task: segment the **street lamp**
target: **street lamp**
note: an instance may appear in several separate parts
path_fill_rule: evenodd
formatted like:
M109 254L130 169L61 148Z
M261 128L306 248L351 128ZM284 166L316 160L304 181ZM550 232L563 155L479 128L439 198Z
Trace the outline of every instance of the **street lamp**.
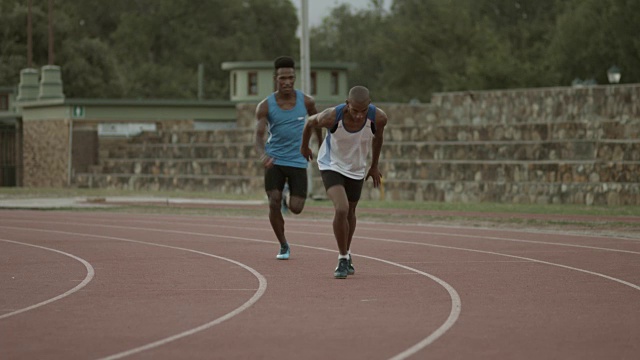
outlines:
M607 71L608 80L610 84L618 84L621 78L621 73L620 69L616 66L615 65L610 68Z

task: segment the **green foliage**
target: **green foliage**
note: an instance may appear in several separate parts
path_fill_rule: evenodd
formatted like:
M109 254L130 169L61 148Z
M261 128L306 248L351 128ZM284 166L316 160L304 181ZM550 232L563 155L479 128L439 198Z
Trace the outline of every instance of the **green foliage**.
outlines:
M27 66L27 15L28 11L26 2L20 1L16 1L0 0L0 84L6 86L18 84L20 70ZM46 11L34 6L32 10L33 26L33 56L34 66L43 65L47 64L47 46L48 42L47 31L47 18Z
M116 61L109 49L108 45L101 40L96 38L83 38L78 41L67 44L63 47L61 53L56 56L61 63L65 64L62 74L62 78L64 86L64 90L66 94L73 94L73 97L96 98L111 98L119 96L122 92L118 79L116 69Z
M349 74L350 86L358 84L369 86L375 101L408 101L412 99L428 102L433 92L551 86L568 86L574 78L593 79L602 84L607 83L606 70L614 64L622 69L622 83L638 82L640 76L640 0L394 0L388 10L382 0L371 0L367 9L354 9L346 2L336 5L321 25L310 30L311 60L354 62L358 66ZM296 9L291 0L55 0L54 18L55 63L62 66L66 97L196 98L197 94L197 71L199 63L205 66L205 94L207 98L222 99L228 96L228 73L219 67L224 61L267 60L286 54L296 56L300 44L296 36L298 21ZM0 85L18 84L20 71L27 63L26 2L21 0L0 0ZM33 61L36 68L48 63L47 1L33 1Z
M551 67L556 70L555 76L558 82L568 84L576 77L581 79L594 78L599 83L607 83L606 69L615 64L622 69L622 82L637 82L640 77L640 40L637 35L640 31L640 2L631 0L574 0L567 6L567 10L559 17L557 26L553 31L553 36L549 51L549 62Z
M193 98L197 97L197 71L199 63L205 66L205 97L219 99L228 97L228 73L219 68L222 62L227 61L272 59L283 54L295 55L298 41L295 34L298 24L296 9L289 0L249 0L239 1L217 0L56 0L54 4L55 64L62 66L65 96L71 97ZM26 67L26 28L27 10L23 0L0 0L0 37L2 41L1 53L0 84L18 84L20 69ZM44 66L48 62L47 2L33 1L34 67Z
M388 14L377 10L380 2L372 0L369 9L355 11L345 6L336 7L330 18L312 32L312 57L320 57L324 60L354 61L360 66L350 77L350 85L363 84L382 96L382 101L406 101L413 99L429 101L432 92L557 86L568 86L574 78L595 78L599 84L607 83L605 70L615 64L623 70L623 82L637 82L640 78L640 41L637 35L640 31L640 1L630 0L394 0Z

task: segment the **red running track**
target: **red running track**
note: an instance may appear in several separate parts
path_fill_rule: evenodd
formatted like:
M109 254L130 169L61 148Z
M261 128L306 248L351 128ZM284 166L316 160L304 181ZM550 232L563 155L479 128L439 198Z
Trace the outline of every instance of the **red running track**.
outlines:
M356 274L343 281L332 277L338 254L329 221L287 218L287 236L292 246L292 258L287 261L275 260L278 246L266 216L258 218L119 214L95 212L0 211L0 359L309 359L640 359L640 239L593 236L582 234L359 222L352 246Z

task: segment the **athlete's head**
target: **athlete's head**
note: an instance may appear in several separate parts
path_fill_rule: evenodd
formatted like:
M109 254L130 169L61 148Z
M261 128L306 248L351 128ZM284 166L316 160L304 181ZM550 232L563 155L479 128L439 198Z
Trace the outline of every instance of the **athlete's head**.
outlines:
M355 86L350 89L348 98L346 101L349 113L355 120L360 121L366 118L367 113L370 102L370 98L369 91L366 87L362 86Z
M274 77L277 87L277 91L285 93L293 92L296 77L295 74L295 61L291 57L285 56L281 56L274 60L274 66L275 70Z
M295 62L292 57L286 56L281 56L277 58L276 58L274 62L274 66L276 71L281 68L295 68Z

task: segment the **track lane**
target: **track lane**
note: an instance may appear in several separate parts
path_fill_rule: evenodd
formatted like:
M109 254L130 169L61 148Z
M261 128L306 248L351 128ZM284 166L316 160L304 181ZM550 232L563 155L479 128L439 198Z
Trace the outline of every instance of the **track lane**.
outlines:
M441 255L427 261L419 257L411 258L412 253L418 254L421 250L416 250L416 247L426 247L422 244L412 244L410 240L404 243L390 242L369 239L365 237L354 240L359 252L366 253L370 251L382 252L393 257L394 261L404 263L419 268L425 266L428 271L446 279L456 288L461 288L460 295L465 302L465 310L457 324L443 337L424 350L429 354L445 354L450 356L457 353L452 348L459 347L456 343L457 336L470 340L469 344L475 344L480 351L475 352L476 358L488 358L505 352L500 352L501 346L493 347L492 351L483 346L482 337L477 337L478 341L474 340L473 332L462 331L468 327L473 327L474 321L468 322L472 319L477 318L476 322L488 321L477 316L491 307L491 303L483 303L482 291L487 289L491 296L498 294L508 294L508 291L500 293L500 288L491 287L493 281L500 279L507 283L514 281L509 276L504 277L505 269L508 275L522 274L528 276L528 281L539 279L531 284L539 286L549 286L552 290L562 288L564 279L586 279L581 276L569 275L565 273L575 271L568 268L558 271L549 268L548 264L533 264L528 260L495 260L493 254L477 253L478 256L452 256L450 251L464 251L459 249L439 248L433 248L428 252L436 252ZM579 280L575 286L567 289L576 294L575 298L570 297L571 293L565 296L557 294L557 290L543 292L548 295L550 300L536 296L521 304L523 314L519 317L512 313L513 320L524 316L525 321L529 315L529 322L508 324L509 317L499 319L493 323L505 327L509 331L488 332L489 334L507 336L512 333L521 332L525 334L538 333L539 329L531 327L527 324L540 324L530 315L540 310L539 305L545 304L568 311L569 315L578 317L583 316L580 311L569 312L565 305L577 300L581 300L575 307L579 309L588 309L598 314L607 314L607 307L613 306L615 302L602 302L601 297L589 298L589 290L585 291L583 284L589 288L604 292L619 291L621 283L617 283L603 277L587 273L582 273L589 281ZM607 249L595 249L576 247L568 247L568 249L560 249L554 244L545 244L549 239L549 235L542 241L506 241L500 237L510 238L514 240L527 240L528 238L518 239L519 236L513 236L513 231L504 232L496 231L496 233L509 235L488 236L484 239L476 239L472 237L457 237L453 235L448 237L444 234L425 234L421 237L417 237L421 231L414 231L418 234L405 234L416 243L422 243L427 237L430 242L441 235L443 237L437 241L442 241L442 246L449 242L457 242L457 246L464 247L468 250L469 241L473 239L474 250L489 251L503 251L511 246L516 246L509 251L511 255L518 251L545 257L550 255L564 261L565 256L575 257L579 255L593 256L595 254L607 253ZM331 241L327 242L327 239L331 240L332 235L329 231L328 222L314 222L308 227L308 221L287 221L288 228L296 229L287 233L295 234L295 238L300 237L302 244L316 244L324 238L324 244L332 248L336 247ZM638 351L637 346L629 345L629 342L625 342L624 336L617 336L620 341L604 336L600 336L598 341L602 342L606 345L598 348L606 350L605 354L633 353ZM548 338L551 348L562 353L562 351L575 355L581 345L588 349L593 340L583 344L574 337L568 335L559 338L555 341ZM486 274L494 274L487 279L483 278L483 273L467 273L459 267L464 264L485 265ZM187 223L181 222L191 230L186 233L193 232L193 226L201 226L205 229L213 229L217 227L205 223L212 220L196 217L196 221L191 220ZM625 290L621 293L612 293L620 298L613 299L621 303L630 314L638 309L628 305L629 290ZM387 224L376 225L371 229L364 227L360 222L356 236L361 233L361 228L379 234L383 231L392 232L394 227ZM533 354L544 357L544 351L535 349L525 344L520 344L520 350L511 351L521 355ZM626 335L637 333L637 324L627 319L626 323L621 319L621 329L627 330ZM584 244L584 238L574 235L557 234L558 239L566 242L568 238L574 244ZM578 331L584 333L586 329L584 323L579 322L566 328L574 334ZM486 288L478 287L467 281L464 287L459 285L466 282L459 276L464 276L484 281L480 283ZM555 314L552 307L537 316L549 319L550 315L561 317L567 315ZM307 252L301 247L294 243L297 256L310 256L312 252ZM531 290L524 287L519 286L514 288L515 293L514 300L518 299L518 294L523 294ZM619 242L613 238L610 245L616 246L610 250L617 250L618 244L634 244L622 238ZM636 254L623 252L618 254L628 260L637 258ZM221 219L213 221L228 225L236 220ZM598 358L594 355L603 355L595 350L583 358ZM607 326L611 319L601 318L601 326ZM615 343L619 348L619 352L613 352L610 346ZM592 302L601 302L604 308L593 307ZM251 224L259 227L268 224L257 221ZM613 334L619 333L620 329L606 329ZM501 268L502 265L515 265L516 267ZM368 264L362 268L368 270L373 267ZM513 272L518 268L527 270L523 272ZM263 233L263 238L273 237L270 233L268 235ZM598 241L598 238L585 237L592 241ZM501 302L513 306L513 302ZM603 331L599 331L599 335L606 335ZM529 343L539 344L536 340ZM237 221L247 223L245 219ZM480 250L488 246L489 250ZM522 340L517 337L513 337L514 340ZM525 295L521 300L528 300ZM497 245L497 250L495 243L500 243L503 245ZM550 325L557 323L550 321ZM534 245L534 250L529 248ZM417 227L421 230L425 227ZM382 246L376 245L382 242ZM268 243L274 244L273 240ZM304 264L308 262L307 257ZM593 262L594 266L599 264ZM225 226L218 226L219 229ZM632 292L637 290L631 289Z

